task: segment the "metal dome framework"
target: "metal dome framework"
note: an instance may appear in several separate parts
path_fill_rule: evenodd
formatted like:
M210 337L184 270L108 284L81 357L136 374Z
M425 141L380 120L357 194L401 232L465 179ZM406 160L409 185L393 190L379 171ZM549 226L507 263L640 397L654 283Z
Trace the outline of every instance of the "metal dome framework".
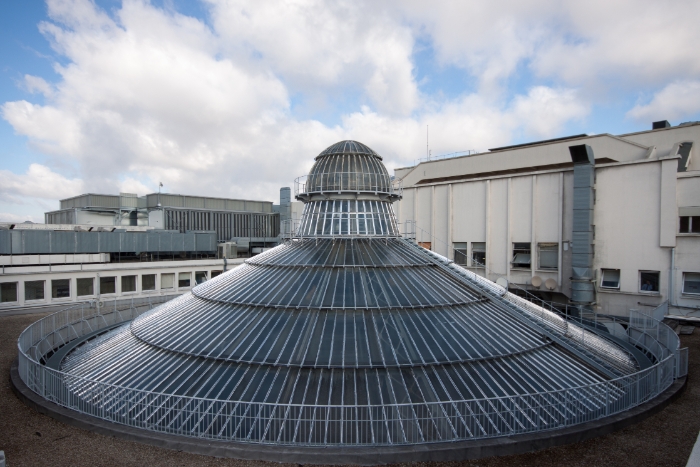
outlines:
M20 374L24 382L43 397L80 412L143 429L208 439L277 445L328 446L406 445L488 438L563 428L623 411L656 397L686 370L687 358L674 332L642 314L634 314L627 326L628 340L608 337L599 327L573 323L400 237L390 202L400 195L384 180L365 190L365 175L389 178L379 156L363 144L344 140L320 153L309 177L322 175L303 185L297 197L306 202L302 224L295 238L141 316L86 317L67 314L27 329L20 337ZM46 365L47 358L62 344L71 347L56 369ZM340 173L340 185L327 182Z

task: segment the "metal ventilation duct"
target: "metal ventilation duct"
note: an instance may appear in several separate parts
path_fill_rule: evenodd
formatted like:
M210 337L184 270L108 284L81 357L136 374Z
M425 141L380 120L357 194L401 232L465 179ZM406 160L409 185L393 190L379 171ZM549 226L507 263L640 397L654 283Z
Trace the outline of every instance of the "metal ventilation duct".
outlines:
M595 272L592 265L593 253L593 194L595 162L592 148L586 145L569 146L570 155L574 164L573 226L572 265L573 272L572 279L572 293L571 300L574 304L588 306L595 302Z

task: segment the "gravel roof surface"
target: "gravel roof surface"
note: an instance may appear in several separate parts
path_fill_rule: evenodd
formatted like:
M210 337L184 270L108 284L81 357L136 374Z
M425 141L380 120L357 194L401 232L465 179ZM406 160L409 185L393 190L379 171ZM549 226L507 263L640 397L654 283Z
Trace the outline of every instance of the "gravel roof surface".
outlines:
M274 463L215 458L174 451L97 434L60 423L29 408L19 401L11 390L9 378L10 365L17 355L17 338L23 329L45 314L0 317L0 371L3 375L0 387L0 449L5 451L8 467L51 465L60 466L280 466ZM425 465L501 467L506 466L591 466L606 465L640 467L651 466L685 466L700 429L700 385L693 380L700 372L700 331L681 337L682 345L690 348L689 380L685 392L664 410L640 423L617 432L581 443L513 456L487 458L474 461L421 464Z

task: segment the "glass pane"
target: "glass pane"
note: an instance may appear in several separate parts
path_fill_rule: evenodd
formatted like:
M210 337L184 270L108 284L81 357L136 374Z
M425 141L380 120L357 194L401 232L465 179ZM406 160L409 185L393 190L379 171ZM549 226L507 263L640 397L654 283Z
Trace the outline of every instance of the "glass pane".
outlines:
M696 294L700 294L700 273L684 273L683 278L684 278L683 287L683 293Z
M640 272L640 290L645 291L659 292L659 272Z
M94 295L94 278L77 278L77 296Z
M116 277L100 277L100 294L112 294L116 293Z
M474 252L478 251L485 252L486 249L485 242L472 242L472 251Z
M122 276L121 281L122 289L122 293L131 292L135 292L136 290L136 277L137 276L134 275L130 276Z
M178 283L178 287L190 287L191 273L189 272L181 272L180 274L179 272Z
M601 286L607 288L618 288L619 284L620 270L603 270L602 277L602 281Z
M695 216L691 217L691 232L694 233L700 233L700 216Z
M682 233L689 233L690 231L690 217L684 216L680 218L680 223L679 232Z
M52 286L52 298L63 298L70 297L70 279L63 279L59 280L51 280Z
M475 267L481 267L485 266L485 261L486 253L482 251L473 251L472 256L472 265Z
M171 274L161 274L161 289L172 289L174 286L174 274L170 273Z
M25 284L25 300L42 300L45 298L44 285L44 281L26 281Z
M142 278L142 291L151 290L155 290L156 288L156 275L154 274L149 274L147 275L143 275Z
M513 262L513 267L530 268L531 260L531 255L528 253L516 253Z
M10 282L8 283L4 283L0 284L0 302L17 302L17 282Z
M557 269L558 265L558 244L549 245L551 244L540 244L539 268L544 269Z
M211 271L211 278L217 277L218 275L222 274L222 271L218 270L215 270Z
M198 271L196 272L195 273L195 282L196 284L200 284L206 281L207 279L207 272L205 271Z

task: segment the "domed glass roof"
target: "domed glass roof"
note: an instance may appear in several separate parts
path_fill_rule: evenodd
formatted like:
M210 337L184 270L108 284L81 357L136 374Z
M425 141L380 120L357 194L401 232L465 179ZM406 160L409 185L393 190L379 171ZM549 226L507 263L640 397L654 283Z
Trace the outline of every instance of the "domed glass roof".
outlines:
M330 146L320 153L315 159L315 161L325 156L333 155L354 154L370 155L382 160L382 157L369 147L359 142L352 140L345 140L336 143Z
M144 395L119 407L117 421L156 430L208 438L260 443L340 446L426 443L480 438L555 427L572 414L560 408L554 394L546 407L520 407L513 399L579 388L636 371L637 362L618 346L513 295L502 288L400 237L389 198L343 189L321 200L307 199L299 236L197 287L190 292L74 350L62 362L66 387L81 404L101 404L102 396L94 391L96 383ZM356 156L380 158L361 143L345 141L332 146L316 159ZM593 399L576 407L583 419L626 395L622 389L612 386L603 402Z

